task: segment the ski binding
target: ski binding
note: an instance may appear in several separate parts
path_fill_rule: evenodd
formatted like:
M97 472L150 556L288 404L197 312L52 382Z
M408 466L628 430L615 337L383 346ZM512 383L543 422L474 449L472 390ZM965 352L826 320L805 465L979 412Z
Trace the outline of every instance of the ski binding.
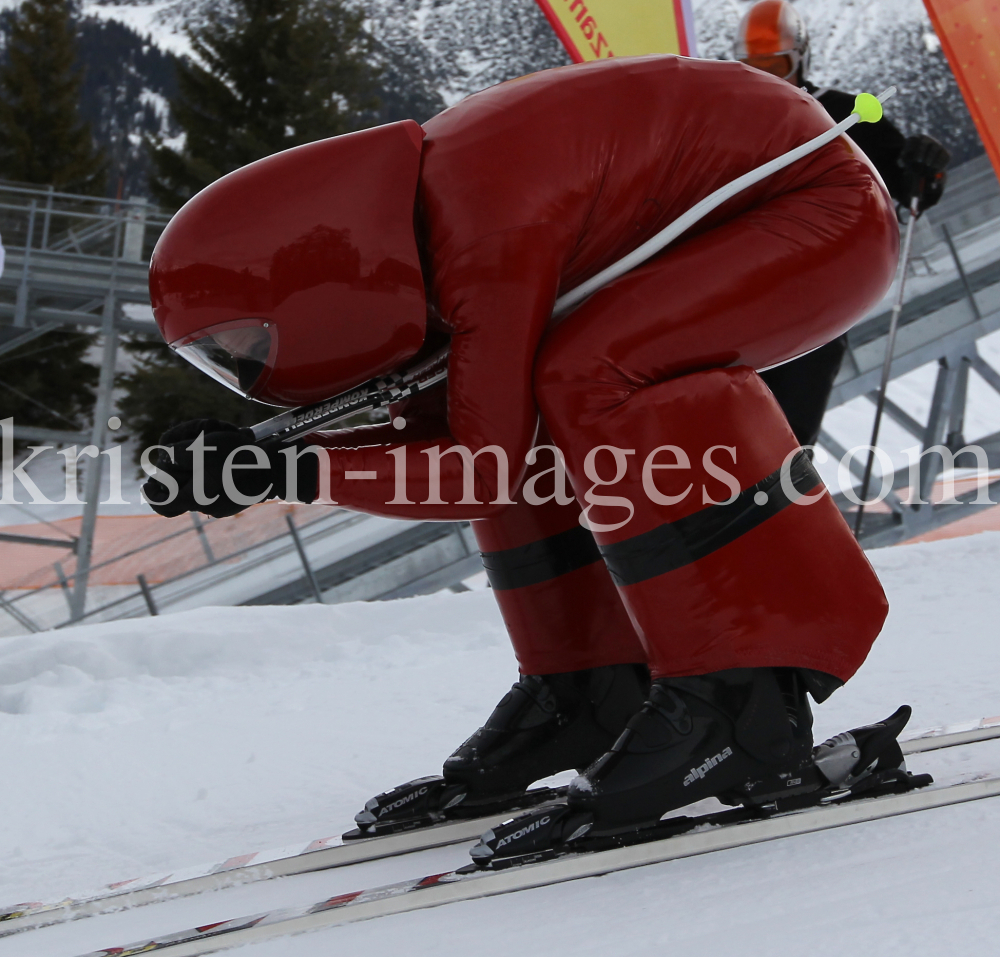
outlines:
M484 799L470 796L465 786L460 784L448 784L443 777L436 775L416 779L381 793L368 801L362 811L355 815L356 828L341 835L344 841L375 837L422 828L454 820L472 819L510 811L519 811L554 802L565 796L567 789L543 787L507 795L494 796Z
M670 838L706 826L728 826L763 820L783 813L911 791L934 783L931 775L908 773L897 739L910 716L910 707L904 706L882 722L836 735L814 748L812 765L793 781L753 782L742 787L737 793L718 795L721 802L742 805L731 809L698 816L672 816L644 826L597 832L593 814L565 803L539 808L486 831L470 852L473 862L459 872L472 873L481 869L500 870L569 855L630 846Z

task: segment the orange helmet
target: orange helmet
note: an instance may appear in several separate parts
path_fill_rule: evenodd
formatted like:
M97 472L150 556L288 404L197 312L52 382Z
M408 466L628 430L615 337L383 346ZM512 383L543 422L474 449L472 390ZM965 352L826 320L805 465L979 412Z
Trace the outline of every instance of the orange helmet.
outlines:
M734 55L737 60L789 81L806 78L810 55L808 33L803 19L788 0L761 0L751 7L740 22L734 47Z

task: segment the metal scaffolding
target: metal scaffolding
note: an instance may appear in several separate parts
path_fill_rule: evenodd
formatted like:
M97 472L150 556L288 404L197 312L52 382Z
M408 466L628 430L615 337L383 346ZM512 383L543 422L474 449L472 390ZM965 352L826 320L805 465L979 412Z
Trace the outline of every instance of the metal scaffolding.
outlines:
M72 618L77 621L84 613L104 457L96 453L106 445L108 419L111 413L119 333L124 330L147 331L151 324L126 319L121 314L123 303L148 304L148 254L169 217L149 207L145 199L115 201L9 184L0 184L0 234L4 238L6 257L4 273L0 280L0 323L0 354L7 353L53 330L69 326L100 329L102 337L102 359L92 427L89 434L20 427L15 427L15 438L62 443L82 443L96 450L85 468L85 511L76 550L77 569L72 594Z
M210 603L243 604L365 600L421 594L453 586L482 569L469 525L394 521L332 509L325 517L294 525L227 550L207 533L224 527L194 516L192 524L102 562L108 565L129 555L150 555L150 564L139 570L133 591L99 605L87 600L103 455L87 459L85 510L78 539L38 541L76 554L76 570L68 573L56 561L51 581L35 591L65 595L70 614L58 621L39 623L33 616L29 594L0 594L0 608L29 631L81 621L136 616ZM7 268L0 282L0 355L53 329L75 326L100 330L103 338L100 389L90 431L15 428L16 437L53 444L105 447L119 333L155 331L152 323L125 316L122 307L148 305L148 255L169 217L140 200L116 202L0 183L0 228L7 251ZM938 369L926 423L889 400L886 415L911 433L924 451L938 444L959 455L955 465L967 465L965 415L970 372L1000 394L1000 374L979 355L977 340L1000 328L1000 187L984 156L954 171L944 201L921 219L916 237L911 295L902 312L892 374L894 380L934 361ZM989 506L972 504L911 505L901 492L911 484L907 471L886 477L895 491L886 501L888 509L867 514L861 542L868 548L896 543ZM878 310L850 331L848 355L832 393L830 409L875 391L884 357L888 312ZM185 572L154 581L148 573L156 550L179 535L191 536L205 562ZM946 463L931 453L920 461L916 492L928 493ZM989 468L1000 468L1000 430L977 440L987 454ZM845 451L831 434L823 433L821 443L839 459ZM843 493L835 497L845 513L853 508ZM961 503L974 499L974 489L956 496Z
M970 371L976 374L992 389L1000 394L1000 373L981 357L976 341L1000 328L1000 187L985 156L952 173L953 184L942 203L923 216L910 282L918 285L902 310L890 376L895 380L929 363L938 364L927 422L920 422L890 399L886 401L885 414L913 437L921 452L915 483L906 469L884 477L893 490L885 500L888 511L867 513L860 539L865 548L896 544L991 506L973 502L979 495L978 487L954 496L957 504L927 502L932 487L949 465L944 456L927 450L940 446L956 455L954 466L1000 468L1000 430L967 442L965 423ZM830 410L862 396L875 403L886 349L890 312L880 311L854 327L848 334L848 349L828 406ZM825 430L819 443L840 461L847 451ZM963 451L970 444L983 448L986 463L978 463L971 451ZM843 492L834 497L847 514L855 507ZM1000 483L997 477L987 488L995 502ZM863 464L854 458L850 471L860 476ZM907 499L895 493L908 489Z

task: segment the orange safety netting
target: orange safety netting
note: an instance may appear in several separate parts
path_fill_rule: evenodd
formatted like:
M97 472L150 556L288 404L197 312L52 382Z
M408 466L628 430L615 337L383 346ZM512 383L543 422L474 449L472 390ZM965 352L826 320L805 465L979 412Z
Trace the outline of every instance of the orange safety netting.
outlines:
M135 584L137 575L143 574L150 583L162 582L206 564L208 560L202 541L190 516L168 519L151 514L128 516L100 516L96 524L90 583L97 585ZM68 578L76 571L76 559L70 547L71 538L80 534L81 518L52 521L48 526L39 523L2 527L1 532L58 540L60 530L68 540L65 552L53 547L0 541L0 590L35 589L58 582L55 563L59 562ZM232 517L220 520L202 519L203 530L216 560L222 560L244 549L288 533L286 515L291 514L299 528L330 514L330 506L262 503Z

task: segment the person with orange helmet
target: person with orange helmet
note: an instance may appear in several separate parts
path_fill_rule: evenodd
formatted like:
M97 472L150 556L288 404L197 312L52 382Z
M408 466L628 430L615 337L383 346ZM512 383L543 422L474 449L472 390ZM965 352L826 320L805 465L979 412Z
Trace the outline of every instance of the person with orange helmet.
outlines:
M471 520L522 675L486 722L444 762L440 810L494 806L558 770L591 768L570 799L587 805L604 828L626 827L713 792L753 802L813 760L808 692L821 701L857 671L882 625L888 607L876 576L756 370L801 354L839 335L884 294L895 271L899 237L890 198L866 158L842 136L727 201L674 244L553 320L556 299L622 258L722 185L832 128L830 116L804 91L743 64L656 56L607 60L537 73L477 93L420 126L407 121L297 147L228 174L194 197L166 226L151 260L150 289L156 321L170 347L245 396L280 406L316 403L376 376L393 376L448 345L448 385L397 403L388 424L311 435L285 451L214 419L185 423L163 438L157 473L144 487L146 499L164 516L196 509L222 517L270 496L332 502L359 511L414 520ZM687 771L728 748L729 759L693 788L682 783Z
M804 20L789 0L760 0L752 5L740 21L732 54L736 60L792 83L815 97L837 123L850 115L854 105L854 96L828 87L818 88L808 78L811 57L809 34ZM848 134L871 160L900 209L909 209L913 198L917 198L919 212L931 207L941 199L946 181L946 169L951 154L936 139L924 134L905 137L887 118L876 123L855 125ZM762 374L763 379L778 400L802 446L815 445L829 397L847 347L846 337L839 337L818 350Z
M789 0L761 0L752 5L740 21L734 46L734 58L765 72L801 86L808 73L810 61L810 42L805 22Z

